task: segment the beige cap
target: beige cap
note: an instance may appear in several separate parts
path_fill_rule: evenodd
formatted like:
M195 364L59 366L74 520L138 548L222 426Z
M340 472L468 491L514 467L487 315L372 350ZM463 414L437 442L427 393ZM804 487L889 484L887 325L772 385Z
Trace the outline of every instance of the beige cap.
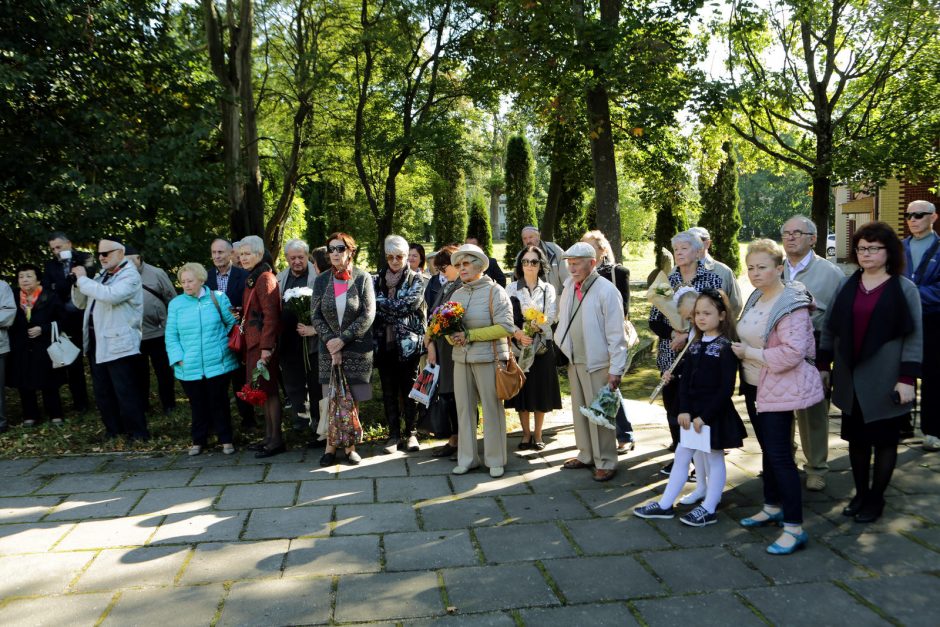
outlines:
M463 258L468 257L476 259L481 262L483 271L486 271L489 265L489 257L484 253L480 247L472 244L464 244L457 249L451 256L451 261L454 266L459 265Z
M585 258L596 259L596 252L593 246L586 242L577 242L571 246L568 250L564 252L563 259L580 258Z

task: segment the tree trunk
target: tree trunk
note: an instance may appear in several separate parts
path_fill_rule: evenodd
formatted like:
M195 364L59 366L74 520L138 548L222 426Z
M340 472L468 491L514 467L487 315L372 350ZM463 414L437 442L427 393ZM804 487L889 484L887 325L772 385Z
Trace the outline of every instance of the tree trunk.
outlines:
M557 224L558 216L559 203L563 193L563 184L564 172L559 168L552 164L551 168L549 185L547 193L546 204L540 231L542 239L546 241L555 241L554 230Z
M824 125L822 130L816 135L816 168L812 176L812 218L819 234L815 247L816 253L825 258L826 254L830 208L831 182L833 166L833 130Z
M240 23L237 31L238 45L234 60L242 112L245 193L243 210L247 220L249 232L235 235L240 238L246 235L264 235L264 212L258 143L256 112L253 94L252 53L253 29L253 0L242 0L240 6Z
M497 115L493 115L493 133L491 145L490 172L491 183L489 191L490 193L490 200L489 207L492 238L494 240L499 239L499 197L501 193L501 187L495 183L501 173L501 167L499 153Z
M622 251L620 217L616 163L610 120L609 100L606 89L601 83L587 92L586 101L591 131L591 148L595 193L595 202L598 227L607 237L611 245L617 262L621 261Z

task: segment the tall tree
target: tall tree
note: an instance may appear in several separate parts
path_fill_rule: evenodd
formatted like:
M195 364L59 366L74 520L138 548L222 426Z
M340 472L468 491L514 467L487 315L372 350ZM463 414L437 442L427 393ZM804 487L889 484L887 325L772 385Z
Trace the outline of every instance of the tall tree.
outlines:
M906 75L936 43L940 16L934 3L917 0L742 0L735 3L728 30L730 82L720 87L740 117L731 117L731 126L742 138L776 158L805 172L812 179L812 218L819 225L829 224L832 179L838 170L851 171L852 165L843 160L854 148L880 142L896 143L899 135L923 112L912 111L900 116L906 90L894 80ZM817 244L817 252L824 255L826 243L821 237Z
M731 143L726 141L722 146L722 151L725 155L713 180L709 180L703 173L699 180L699 186L702 211L697 223L708 230L712 238L711 255L716 259L726 264L736 273L740 266L740 254L737 236L742 224L739 208L738 179L735 160Z
M482 196L474 196L471 201L469 212L469 216L466 233L466 237L471 237L476 238L480 246L488 255L492 255L492 234L487 203Z
M534 186L533 173L533 162L529 143L523 135L516 135L509 139L507 146L505 165L506 215L506 250L504 260L506 267L515 267L515 259L521 249L521 229L527 225L535 225L536 219L532 196Z
M462 241L467 228L466 191L463 173L457 164L450 158L437 166L437 177L432 186L434 205L435 245L438 249L449 243Z

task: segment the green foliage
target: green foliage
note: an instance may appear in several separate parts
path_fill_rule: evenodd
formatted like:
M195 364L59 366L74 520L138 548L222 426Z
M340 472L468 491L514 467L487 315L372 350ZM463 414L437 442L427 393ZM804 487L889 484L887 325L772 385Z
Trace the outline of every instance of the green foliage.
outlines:
M466 234L467 237L473 237L477 239L481 248L488 256L492 256L492 234L489 217L489 208L486 200L481 196L474 196L471 201L469 213L469 219Z
M726 142L721 148L725 156L719 167L716 177L711 182L703 175L699 180L700 197L703 210L697 223L708 230L712 240L710 252L714 258L726 264L736 273L740 269L739 248L737 235L742 225L741 216L739 210L738 180L734 155L730 142Z
M525 225L534 225L536 221L532 198L534 182L533 175L533 161L528 141L523 135L516 135L509 139L507 146L505 165L506 225L506 250L504 261L507 267L514 267L516 257L522 246L520 232Z
M739 180L740 208L743 223L742 232L743 239L748 240L763 237L778 238L780 227L790 217L796 214L809 215L811 210L810 180L800 170L786 169L779 173L763 169L752 173L742 175ZM825 231L820 225L820 233Z
M452 163L440 165L437 178L432 186L432 190L434 201L434 225L435 245L438 249L451 242L462 242L467 229L466 193L463 172Z

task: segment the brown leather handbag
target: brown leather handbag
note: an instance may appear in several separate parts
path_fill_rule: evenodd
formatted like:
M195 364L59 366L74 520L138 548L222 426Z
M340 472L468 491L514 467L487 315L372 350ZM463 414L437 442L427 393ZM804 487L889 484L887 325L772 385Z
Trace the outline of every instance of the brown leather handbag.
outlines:
M509 359L504 367L498 359L496 351L496 341L494 340L491 345L496 369L495 380L497 396L500 400L508 400L514 397L518 394L525 383L526 379L525 375L516 362L511 350L509 352ZM489 309L491 320L491 324L495 324L493 312L493 291L496 289L494 285L491 289L489 297Z

